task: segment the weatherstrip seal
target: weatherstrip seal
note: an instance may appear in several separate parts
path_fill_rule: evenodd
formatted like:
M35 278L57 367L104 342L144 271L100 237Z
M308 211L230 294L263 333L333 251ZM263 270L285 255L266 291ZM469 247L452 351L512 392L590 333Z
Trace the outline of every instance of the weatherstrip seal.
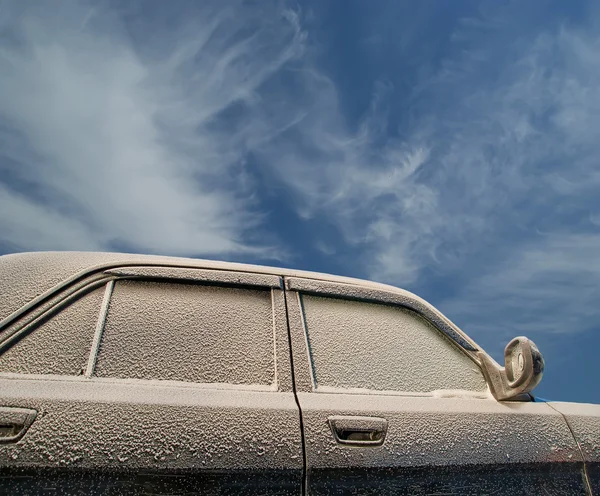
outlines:
M107 283L97 321L87 366L84 376L87 378L91 377L94 371L96 364L102 336L104 329L110 301L114 286L114 280L112 280Z

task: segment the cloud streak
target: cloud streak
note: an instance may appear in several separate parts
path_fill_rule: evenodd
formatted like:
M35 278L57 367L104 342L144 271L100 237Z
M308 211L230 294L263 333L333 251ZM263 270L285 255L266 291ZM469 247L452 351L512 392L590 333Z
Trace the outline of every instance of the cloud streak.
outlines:
M262 159L293 192L298 212L304 219L325 218L343 235L337 254L351 246L357 254L353 272L414 289L432 300L476 336L502 335L502 339L520 332L568 332L589 330L599 281L597 249L598 231L599 146L597 139L600 68L597 29L553 23L526 30L508 21L515 14L508 7L482 13L479 18L463 20L452 35L454 50L440 62L438 71L423 71L408 95L401 95L392 81L381 80L374 85L372 104L357 124L346 119L337 84L322 71L303 71L303 117L294 128L262 149ZM414 118L404 119L394 116L394 103L401 99Z
M256 256L275 255L275 247L262 245L253 232L260 226L261 214L254 197L255 186L244 168L250 121L226 129L218 123L224 113L254 104L255 91L283 66L301 52L303 40L293 15L264 3L265 12L214 8L208 4L164 26L151 20L130 27L123 20L128 12L111 10L99 3L94 9L84 2L69 1L60 4L6 2L2 4L0 68L0 164L3 179L0 191L0 230L7 241L23 249L126 249L186 255L240 253L251 253ZM262 16L280 13L274 22L262 22Z

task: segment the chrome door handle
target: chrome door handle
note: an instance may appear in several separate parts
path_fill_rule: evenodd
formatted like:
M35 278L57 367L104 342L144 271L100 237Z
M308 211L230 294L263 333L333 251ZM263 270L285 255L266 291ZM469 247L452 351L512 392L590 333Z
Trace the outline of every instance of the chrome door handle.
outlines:
M359 446L379 446L383 444L387 431L387 419L376 417L348 416L332 416L327 419L330 426L334 437L337 443L346 445Z
M23 408L4 407L0 407L0 443L13 443L21 439L35 419L38 413L35 410Z

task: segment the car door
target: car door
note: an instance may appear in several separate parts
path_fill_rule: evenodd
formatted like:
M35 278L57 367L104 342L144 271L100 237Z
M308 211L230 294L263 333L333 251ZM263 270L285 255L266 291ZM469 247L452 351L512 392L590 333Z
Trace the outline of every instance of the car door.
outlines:
M302 415L306 446L307 486L311 494L585 494L581 456L563 417L545 404L528 401L497 402L490 394L476 358L477 346L431 306L408 292L390 292L358 286L291 277L286 280L291 339L297 393Z
M63 289L0 332L0 494L184 494L298 494L301 490L303 463L299 412L293 393L285 304L281 280L277 276L164 266L134 266L109 269Z

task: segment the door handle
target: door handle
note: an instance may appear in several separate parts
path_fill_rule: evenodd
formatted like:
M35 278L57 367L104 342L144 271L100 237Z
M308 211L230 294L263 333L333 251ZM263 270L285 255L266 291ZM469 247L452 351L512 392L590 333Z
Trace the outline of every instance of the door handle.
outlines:
M332 416L327 419L330 426L334 437L337 443L345 445L360 446L379 446L383 444L387 431L387 419L376 417L348 416Z
M0 443L13 443L21 439L35 419L38 413L35 410L23 408L0 407Z

